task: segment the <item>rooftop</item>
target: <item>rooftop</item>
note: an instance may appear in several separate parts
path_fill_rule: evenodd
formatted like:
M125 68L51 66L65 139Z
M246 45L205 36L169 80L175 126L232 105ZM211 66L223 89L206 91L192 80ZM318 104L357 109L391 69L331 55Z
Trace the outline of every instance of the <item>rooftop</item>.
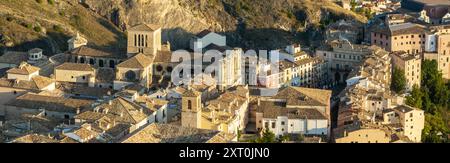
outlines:
M413 54L408 54L407 52L403 51L395 51L397 52L392 52L391 54L396 56L400 58L405 61L412 60L417 58L417 56Z
M400 105L392 109L399 111L403 113L407 113L412 111L417 109L406 105Z
M95 71L94 67L91 65L90 64L76 63L74 63L66 62L54 68L57 70L65 70L82 71Z
M34 76L30 81L22 80L13 80L4 78L0 78L0 86L4 87L8 87L22 89L33 90L37 90L35 91L41 90L45 88L54 82L53 79L41 76Z
M153 113L153 111L149 109L147 109L136 103L127 100L121 97L118 97L111 101L103 104L95 108L95 112L101 113L118 122L124 123L135 124L136 124L142 121L147 118L147 117Z
M37 109L35 110L44 109L49 111L62 112L68 112L75 113L79 110L80 111L90 108L90 107L93 102L88 100L84 100L74 99L59 97L44 96L35 94L28 93L18 97L6 103L5 105L10 106L21 107L19 108Z
M99 57L107 58L124 59L128 57L123 53L121 51L109 52L92 48L88 46L82 46L69 51L69 54L78 56L82 56Z
M138 54L121 63L117 65L117 67L128 68L145 68L152 65L153 61L152 58L141 53Z
M289 86L284 88L277 93L274 97L271 98L276 99L285 99L287 103L287 105L291 105L312 106L328 106L330 101L331 95L331 91L329 90L317 89L312 88L296 87Z
M58 143L58 141L51 138L50 137L36 134L29 134L15 139L11 142L15 143Z
M16 74L25 75L29 75L33 73L37 72L41 69L40 68L33 66L25 62L22 62L17 68L13 68L8 70L7 73Z
M155 24L141 24L134 26L128 29L128 31L155 31L161 28L161 27Z
M130 137L123 141L123 143L227 143L231 141L234 137L234 136L217 131L183 127L175 125L165 124L158 124L154 123L147 126Z
M316 109L314 108L287 108L282 102L266 101L260 101L260 105L256 105L257 112L259 112L263 113L263 117L266 118L276 118L279 116L286 116L290 119L320 119L327 120L328 118L322 113Z

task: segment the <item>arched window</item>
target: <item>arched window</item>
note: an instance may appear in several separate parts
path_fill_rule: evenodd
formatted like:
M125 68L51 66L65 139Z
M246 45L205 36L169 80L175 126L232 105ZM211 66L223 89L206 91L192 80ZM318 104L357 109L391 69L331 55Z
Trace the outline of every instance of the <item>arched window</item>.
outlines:
M89 59L89 64L94 65L95 62L93 58Z
M188 100L188 110L192 110L192 101L190 100Z

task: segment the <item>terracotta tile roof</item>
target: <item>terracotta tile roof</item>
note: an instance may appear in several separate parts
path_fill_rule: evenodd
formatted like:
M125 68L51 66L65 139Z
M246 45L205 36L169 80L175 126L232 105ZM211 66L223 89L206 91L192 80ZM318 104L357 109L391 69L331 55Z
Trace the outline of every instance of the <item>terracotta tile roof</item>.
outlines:
M90 121L94 121L98 120L106 115L103 114L98 112L89 111L85 111L87 112L84 112L75 116L74 118L77 119L85 120Z
M96 137L99 133L96 132L82 125L81 128L78 129L73 132L76 135L80 138L85 140L86 139L92 139Z
M161 28L161 27L155 24L141 24L134 26L127 30L130 31L155 31Z
M122 53L120 52L122 51L109 52L92 48L87 46L81 46L70 51L69 54L79 56L86 56L95 57L110 58L119 59L123 59L127 58L126 54Z
M160 63L171 63L172 52L170 51L165 50L163 51L158 51L155 57L155 58L154 62L157 63L155 62Z
M58 89L66 93L74 95L95 97L98 98L103 98L104 96L108 96L108 92L112 94L115 92L113 90L109 88L89 87L86 85L69 83L67 82L60 82L58 86Z
M287 101L287 105L291 105L310 106L327 106L331 97L331 91L327 90L315 89L312 88L294 87L289 86L284 88L278 92L279 93L272 98L277 99L284 99Z
M18 107L38 110L41 109L45 109L51 111L60 112L64 112L77 113L78 108L81 111L85 110L90 108L93 101L86 100L72 99L61 97L57 97L45 96L33 94L28 93L18 97L17 98L6 103L5 105Z
M0 86L4 87L8 87L20 89L33 90L37 91L41 90L46 87L55 82L51 79L46 77L40 76L34 76L30 81L22 80L12 80L4 78L1 78L0 81Z
M422 26L418 24L411 23L407 22L409 23L397 24L391 25L387 27L385 25L381 26L376 26L373 31L376 32L382 33L391 36L409 34L420 34L425 32L425 28Z
M58 143L58 141L48 137L49 136L45 136L36 134L29 134L15 139L11 142L16 143Z
M414 110L418 110L417 109L406 105L400 105L392 109L402 112L403 113L405 113L410 112Z
M106 115L110 118L115 120L117 122L133 124L137 124L145 119L153 113L153 111L145 108L133 102L131 102L121 97L118 97L110 102L101 105L94 109L98 112Z
M154 123L147 126L130 137L123 141L123 143L227 143L231 141L233 137L227 134L221 133L218 131L201 129L193 128L189 128L176 125L164 124L158 124Z
M276 118L279 116L286 116L290 119L316 119L327 120L328 118L321 112L316 109L312 108L287 108L285 103L281 102L267 101L260 101L260 105L253 105L252 107L256 108L257 112L263 113L263 117L266 118Z
M193 89L187 89L187 90L183 92L182 96L189 97L196 97L201 95L201 93Z
M75 63L66 62L54 68L57 70L65 70L82 71L95 71L94 67L93 66L89 64Z
M16 68L13 68L8 70L7 73L18 74L25 75L29 75L36 72L40 70L40 68L27 64L29 63L23 62Z
M117 67L128 68L139 68L139 69L148 67L148 66L152 65L153 61L152 58L141 53L138 54L121 63L117 65Z
M80 143L75 140L69 137L66 137L64 138L61 140L60 139L60 143Z
M42 76L36 76L32 78L32 82L36 85L36 87L40 90L47 87L51 84L54 83L53 79Z

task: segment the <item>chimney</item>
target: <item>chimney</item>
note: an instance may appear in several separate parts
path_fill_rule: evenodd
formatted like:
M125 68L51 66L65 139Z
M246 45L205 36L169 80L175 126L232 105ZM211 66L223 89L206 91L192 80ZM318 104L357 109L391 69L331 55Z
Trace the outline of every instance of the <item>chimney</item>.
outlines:
M108 103L110 106L111 106L113 102L111 101L113 100L109 100Z
M258 98L257 101L257 105L260 106L260 98Z

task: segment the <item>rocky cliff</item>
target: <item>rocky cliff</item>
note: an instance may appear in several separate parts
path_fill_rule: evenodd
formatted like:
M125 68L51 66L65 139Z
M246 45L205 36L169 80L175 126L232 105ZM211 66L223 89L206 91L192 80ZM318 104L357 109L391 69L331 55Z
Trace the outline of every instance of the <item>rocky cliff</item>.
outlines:
M4 39L3 44L13 42L15 47L28 40L43 39L42 45L48 44L52 51L64 50L64 40L78 31L87 37L92 44L100 46L113 46L119 48L123 48L124 31L131 26L144 22L157 24L163 26L163 41L170 41L174 49L187 47L190 37L206 28L227 35L228 45L249 48L264 49L282 47L289 43L297 42L309 44L314 44L322 38L320 34L326 24L341 18L356 19L363 22L365 18L343 9L328 0L207 0L59 0L50 5L48 0L38 4L35 0L1 0L0 5L0 31ZM41 26L48 31L34 30L35 26ZM28 37L17 37L17 33L22 33ZM20 9L25 6L25 10Z

